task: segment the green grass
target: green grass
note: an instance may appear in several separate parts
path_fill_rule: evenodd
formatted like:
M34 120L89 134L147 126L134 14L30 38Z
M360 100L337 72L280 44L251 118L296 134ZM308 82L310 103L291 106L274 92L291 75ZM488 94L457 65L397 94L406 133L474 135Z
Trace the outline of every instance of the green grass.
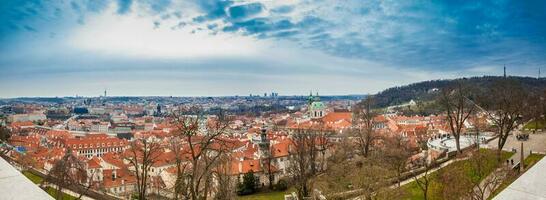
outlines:
M56 192L57 190L51 187L47 187L46 192L51 196L55 198ZM69 195L65 193L63 193L62 196L63 197L59 200L73 200L77 199L76 197Z
M524 164L525 168L531 167L533 165L544 157L546 155L538 154L533 154L529 155L526 159L525 157Z
M34 183L37 184L39 184L43 182L43 178L41 178L41 177L34 174L28 171L24 171L23 174Z
M546 125L546 121L542 120L536 121L534 120L528 123L524 126L524 129L531 129L529 130L538 129L544 129Z
M479 176L474 172L471 162L468 160L461 160L453 163L445 167L441 170L436 171L430 174L431 180L429 187L428 195L429 199L441 199L442 193L441 188L443 188L446 183L442 183L438 178L440 171L449 172L455 170L463 170L463 172L473 180L477 181L481 181ZM415 181L407 184L401 187L405 194L401 199L416 200L423 199L423 193ZM494 171L498 165L498 163L496 155L496 151L492 150L482 149L479 152L487 154L487 160L483 169L486 175ZM500 160L505 160L511 157L515 153L509 152L504 152L503 150L501 157L503 158ZM449 187L449 182L445 186Z
M493 198L499 193L502 191L512 183L520 176L517 175L514 175L507 177L503 182L493 193L488 199L492 199ZM525 158L524 160L524 164L527 169L531 167L537 162L545 156L546 155L538 154L532 154Z
M40 184L43 182L43 178L32 173L28 171L24 171L23 174L25 176L35 184L39 185ZM51 187L47 187L47 188L45 191L51 196L55 198L56 193L56 189L55 189ZM77 198L65 193L63 193L62 198L62 200L74 200Z
M289 194L294 191L296 191L292 188L289 189L284 191L277 191L259 192L254 194L241 196L238 196L237 199L242 200L284 200L284 196L285 194Z

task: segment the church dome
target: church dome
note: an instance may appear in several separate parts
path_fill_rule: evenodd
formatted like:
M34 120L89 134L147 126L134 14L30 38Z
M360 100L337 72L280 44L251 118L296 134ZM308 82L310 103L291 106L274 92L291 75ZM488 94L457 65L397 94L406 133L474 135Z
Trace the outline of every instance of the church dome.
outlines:
M315 102L313 102L310 104L310 108L308 109L313 110L324 110L326 107L323 102L317 101Z

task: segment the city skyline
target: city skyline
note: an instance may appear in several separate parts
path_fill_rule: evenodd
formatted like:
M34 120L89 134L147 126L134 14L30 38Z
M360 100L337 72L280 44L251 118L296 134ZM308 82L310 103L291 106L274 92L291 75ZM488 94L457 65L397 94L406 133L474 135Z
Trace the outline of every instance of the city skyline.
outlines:
M536 77L540 67L546 66L546 5L541 1L527 1L444 2L348 1L341 3L334 1L78 1L53 2L8 0L0 5L0 91L0 98L27 96L99 96L107 87L109 96L225 96L257 94L274 91L284 95L308 94L309 89L327 95L358 94L374 93L390 87L426 80L488 75L502 75L505 64L509 75L529 76Z

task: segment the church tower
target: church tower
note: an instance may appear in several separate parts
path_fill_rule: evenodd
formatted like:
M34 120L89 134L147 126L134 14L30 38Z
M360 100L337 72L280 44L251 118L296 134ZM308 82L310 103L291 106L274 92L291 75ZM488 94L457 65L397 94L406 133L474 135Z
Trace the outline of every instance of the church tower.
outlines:
M316 96L313 97L312 93L310 93L310 95L308 99L308 115L311 117L309 118L315 119L324 117L326 113L326 108L325 104L320 101L320 98L317 91Z
M260 140L258 144L261 158L265 158L269 156L270 152L270 142L268 138L267 137L267 130L264 125L261 130L260 136Z

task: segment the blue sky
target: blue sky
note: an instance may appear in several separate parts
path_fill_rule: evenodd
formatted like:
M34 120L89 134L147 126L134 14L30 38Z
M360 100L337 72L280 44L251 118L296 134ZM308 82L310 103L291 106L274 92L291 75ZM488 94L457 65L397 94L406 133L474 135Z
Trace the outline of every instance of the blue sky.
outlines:
M501 75L504 63L511 75L536 76L539 67L546 68L546 1L378 1L294 0L258 1L236 0L231 1L189 0L184 1L164 0L93 0L35 1L3 0L0 6L0 97L33 96L97 96L106 88L111 95L159 95L192 96L244 95L276 91L282 95L305 94L310 90L326 94L355 94L374 93L389 87L425 80L466 76Z

